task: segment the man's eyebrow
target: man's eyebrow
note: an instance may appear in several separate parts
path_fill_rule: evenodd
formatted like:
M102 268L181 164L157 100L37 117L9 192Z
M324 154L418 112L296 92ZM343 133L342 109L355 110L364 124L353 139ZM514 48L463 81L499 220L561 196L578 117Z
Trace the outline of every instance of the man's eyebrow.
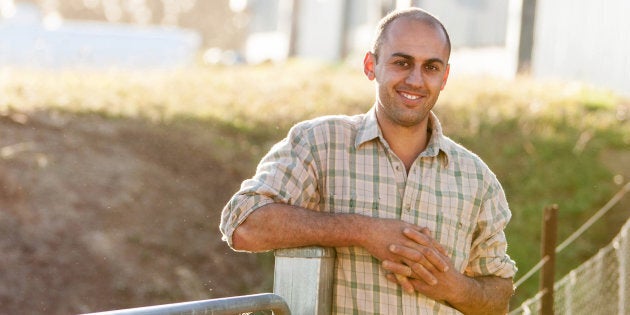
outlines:
M394 53L392 53L391 57L398 57L409 60L413 60L416 59L412 56L404 53L398 52ZM424 63L427 64L440 63L438 64L444 65L447 63L442 60L443 59L437 58L432 58L425 60Z

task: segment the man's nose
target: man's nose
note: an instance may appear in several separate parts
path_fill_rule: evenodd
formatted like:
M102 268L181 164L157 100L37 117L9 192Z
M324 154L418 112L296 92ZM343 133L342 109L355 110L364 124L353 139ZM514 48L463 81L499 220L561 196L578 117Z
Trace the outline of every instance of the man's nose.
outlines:
M410 70L410 72L405 81L405 83L411 86L417 87L421 87L423 84L422 68L420 67L414 67L414 68Z

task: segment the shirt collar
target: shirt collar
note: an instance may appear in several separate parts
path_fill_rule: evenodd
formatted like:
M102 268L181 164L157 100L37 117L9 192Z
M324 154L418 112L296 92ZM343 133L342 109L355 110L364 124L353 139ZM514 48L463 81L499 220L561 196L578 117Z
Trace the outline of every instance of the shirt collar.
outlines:
M445 142L441 124L436 115L431 110L429 120L429 130L431 134L430 137L429 142L425 150L421 153L420 157L438 157L445 166L448 164L448 157L446 148L445 146L447 142ZM355 142L355 148L359 148L364 143L377 139L387 146L386 142L382 136L382 133L378 124L376 117L375 107L373 107L364 115L364 119L359 129Z
M381 135L381 131L376 118L375 107L372 107L364 116L362 124L359 128L355 142L355 148L359 148L363 144L377 138Z

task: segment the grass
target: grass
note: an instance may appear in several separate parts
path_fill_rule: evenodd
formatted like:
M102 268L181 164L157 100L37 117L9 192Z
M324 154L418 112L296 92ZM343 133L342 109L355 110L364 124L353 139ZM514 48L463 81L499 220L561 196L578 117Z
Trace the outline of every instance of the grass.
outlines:
M521 276L538 262L542 207L554 203L560 206L558 240L562 241L609 199L620 186L613 179L616 174L601 161L605 151L627 152L630 146L629 101L607 91L573 83L537 82L522 78L510 81L470 78L451 78L436 109L445 127L446 133L481 156L498 176L504 187L513 212L513 219L506 232L510 243L509 253L518 263ZM361 69L345 65L327 66L296 62L284 66L234 67L215 67L169 72L120 72L96 73L73 71L61 73L4 69L0 74L0 114L17 115L22 112L59 111L81 114L96 114L115 119L143 119L158 126L189 125L198 126L199 132L209 132L218 160L228 162L237 159L243 174L251 174L258 159L298 121L326 114L352 114L365 112L373 102L373 85L362 76ZM600 222L576 244L558 256L557 277L562 276L592 255L615 235L617 230ZM513 306L533 295L537 288L537 280L530 280L518 289ZM618 210L619 218L627 219L627 211ZM271 256L266 256L262 261L267 264Z

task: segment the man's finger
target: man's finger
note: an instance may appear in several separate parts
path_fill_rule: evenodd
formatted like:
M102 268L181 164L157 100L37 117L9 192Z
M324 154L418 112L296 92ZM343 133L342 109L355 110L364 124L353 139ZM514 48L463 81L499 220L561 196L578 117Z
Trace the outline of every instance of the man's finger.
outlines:
M428 228L423 228L420 230L416 230L408 228L403 230L403 234L410 239L419 244L432 247L436 249L441 253L447 257L447 253L440 243L439 243L432 237L431 232Z
M399 284L403 290L404 291L408 293L413 294L415 290L413 284L411 284L410 279L403 275L395 273L386 273L386 278L391 282Z
M383 268L388 271L396 275L396 279L401 286L408 292L413 291L413 286L407 276L424 281L428 284L433 285L437 284L438 280L434 277L432 273L430 272L420 264L415 263L409 263L413 266L411 267L407 265L393 262L389 261L383 261Z
M398 274L394 274L398 283L399 283L404 291L410 294L413 294L415 290L414 289L413 285L410 282L408 278L402 275Z
M388 248L391 252L415 263L420 263L430 271L437 270L437 271L446 272L449 268L449 262L447 257L441 255L433 248L412 243L406 246L398 245L392 245Z

